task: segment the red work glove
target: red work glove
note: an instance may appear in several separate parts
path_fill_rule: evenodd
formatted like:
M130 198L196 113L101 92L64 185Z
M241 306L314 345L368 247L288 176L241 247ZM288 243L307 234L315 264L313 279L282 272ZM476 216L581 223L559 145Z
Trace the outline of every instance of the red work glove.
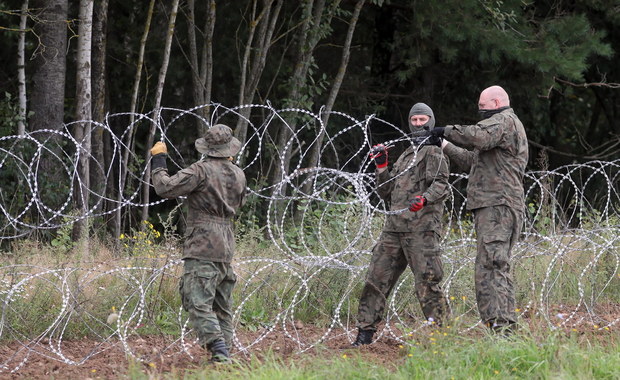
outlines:
M377 144L372 147L370 154L370 158L374 160L376 168L384 168L388 166L388 151L386 147L382 144Z
M415 212L419 211L426 205L427 201L423 196L416 196L414 199L410 200L410 204L409 209L411 212Z

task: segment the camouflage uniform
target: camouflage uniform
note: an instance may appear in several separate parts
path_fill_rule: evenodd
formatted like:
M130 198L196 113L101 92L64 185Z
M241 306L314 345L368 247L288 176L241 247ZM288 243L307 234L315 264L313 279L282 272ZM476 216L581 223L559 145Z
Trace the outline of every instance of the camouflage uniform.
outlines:
M491 327L506 327L516 322L514 289L510 271L510 260L511 250L520 233L523 221L524 201L523 178L528 158L528 146L526 133L522 124L512 109L508 108L474 125L468 126L454 125L445 127L444 137L448 140L473 151L446 144L444 151L456 165L469 174L467 189L467 209L473 210L477 237L477 254L475 268L475 283L478 308L482 320Z
M408 265L414 273L416 293L426 319L431 318L440 324L447 312L447 304L440 284L443 274L439 244L441 230L443 202L449 191L449 164L440 147L430 145L418 147L411 146L404 151L395 164L391 173L387 170L377 173L378 193L384 200L391 202L390 210L399 210L408 208L411 200L417 195L423 195L427 200L427 205L418 212L406 211L400 214L388 215L383 231L374 249L365 284L360 301L357 327L361 330L376 331L378 323L382 320L386 300L398 279Z
M165 167L153 169L152 181L158 195L168 198L187 196L188 211L187 216L187 226L183 248L184 272L180 282L180 290L183 306L189 313L192 326L199 336L200 344L205 347L222 337L229 349L232 345L233 328L232 323L232 293L236 280L231 264L235 249L235 243L233 229L233 217L244 202L246 179L243 171L228 159L228 155L235 155L239 144L230 151L222 141L229 141L232 136L229 129L220 128L216 125L210 129L205 138L196 141L197 149L208 156L202 160L197 162L170 177ZM219 149L220 155L214 149Z

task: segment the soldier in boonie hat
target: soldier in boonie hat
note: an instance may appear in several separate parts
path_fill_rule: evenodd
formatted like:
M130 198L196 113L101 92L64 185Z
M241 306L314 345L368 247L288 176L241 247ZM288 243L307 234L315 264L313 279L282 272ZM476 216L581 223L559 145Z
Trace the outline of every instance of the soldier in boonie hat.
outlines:
M212 354L211 359L216 362L230 362L230 351L232 347L234 331L232 303L232 293L236 283L236 277L232 265L235 248L233 221L244 202L247 182L243 170L233 163L232 158L241 150L241 143L232 134L232 130L226 125L219 124L211 127L204 136L195 141L196 150L206 156L173 175L168 174L166 161L167 151L166 144L162 141L156 143L151 150L152 160L151 164L152 182L156 192L160 197L173 198L186 196L187 212L185 238L183 245L184 270L179 283L179 289L184 309L189 312L189 321L198 336L200 345L209 350Z
M195 148L201 153L213 157L231 157L236 155L241 149L241 144L239 140L233 136L231 128L223 124L216 124L209 129L202 138L197 139L195 142Z

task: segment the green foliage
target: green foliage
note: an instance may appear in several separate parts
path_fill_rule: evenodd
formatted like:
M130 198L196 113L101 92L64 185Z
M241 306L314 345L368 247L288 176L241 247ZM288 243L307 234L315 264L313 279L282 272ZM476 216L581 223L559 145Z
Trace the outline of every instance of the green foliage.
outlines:
M537 39L531 51L531 56L521 56L520 61L529 64L535 64L540 72L560 76L579 81L584 79L583 74L587 68L587 58L593 54L609 58L612 54L611 46L603 42L604 34L600 32L592 31L590 23L584 15L572 15L550 20L543 22L537 32Z
M179 214L183 213L184 203L180 203L170 210L164 219L160 213L157 216L159 222L163 228L163 238L161 233L154 228L150 222L145 224L148 228L149 234L152 234L155 239L162 237L163 241L165 241L174 244L178 244L181 237L179 235L177 229L177 225L173 222L179 215Z
M309 250L315 254L321 254L325 252L338 252L348 248L364 250L369 249L372 243L372 236L365 236L358 241L354 241L359 232L359 228L369 221L365 220L364 205L355 201L354 197L347 193L323 194L319 197L332 200L330 204L319 203L306 199L300 200L297 205L297 212L303 213L304 217L297 225L287 226L284 234L287 245L295 249ZM383 221L383 217L377 217L369 222L376 227L370 230L379 231ZM350 260L356 260L352 256Z
M265 309L270 305L263 299L264 293L259 296L253 297L247 301L240 317L239 323L243 328L253 332L265 327L270 327L270 323L271 319Z
M586 15L569 13L556 17L539 17L533 14L518 0L489 0L485 1L452 1L451 4L432 2L424 2L417 6L410 23L410 33L399 33L391 48L404 56L404 67L396 74L402 82L412 77L418 69L426 67L433 62L435 50L439 55L441 61L450 64L457 64L467 60L475 59L482 65L502 66L510 63L522 65L536 72L538 80L544 79L534 87L548 86L553 84L553 77L558 76L576 80L583 80L583 74L587 68L587 58L596 55L608 57L612 54L611 46L603 41L605 34L592 30ZM451 12L444 11L451 8Z
M4 98L0 100L0 136L5 136L12 135L17 133L17 128L19 121L25 122L25 120L19 116L19 107L17 103L16 99L14 99L10 93L6 92L4 94Z
M539 209L538 205L532 202L527 204L527 209L530 219L535 219L534 227L536 232L543 235L547 235L555 232L554 229L555 222L552 214L549 207L544 207L543 209Z
M62 301L61 296L58 291L50 286L54 281L47 282L47 276L31 281L21 287L13 287L13 293L9 297L8 290L5 290L5 285L14 285L5 280L0 283L0 294L7 303L11 305L10 311L3 315L3 322L7 328L14 331L19 336L36 336L38 332L44 331L55 319L62 307ZM2 339L4 340L11 339L11 335L3 334ZM12 277L17 278L17 272ZM53 277L50 273L48 276Z
M51 246L56 248L59 252L66 253L68 252L77 244L73 241L72 236L73 224L64 224L56 230L55 237L50 241Z
M607 341L580 337L576 335L565 336L556 332L539 333L526 331L511 339L500 339L492 336L476 337L436 334L412 343L413 347L401 346L400 351L391 354L390 361L380 354L376 357L364 351L354 350L342 350L335 355L332 351L325 354L299 356L289 361L272 352L265 353L261 358L253 357L248 361L236 361L230 365L196 369L178 373L174 371L157 375L164 379L265 379L421 379L577 379L614 379L620 377L620 357L616 340L612 337ZM138 367L130 372L130 379L151 379L154 374L142 372Z
M260 197L254 196L248 194L245 199L245 203L238 212L238 215L235 222L235 227L238 232L237 236L241 236L242 237L251 234L262 229L262 224L261 217L263 204L264 200ZM266 178L262 178L252 181L249 186L253 190L255 190L266 186Z
M444 336L440 334L418 341L419 345L410 349L408 355L411 359L406 361L398 371L399 377L407 375L414 379L433 378L530 378L600 378L615 378L620 372L615 364L620 358L603 344L593 344L589 342L582 342L575 336L566 337L557 332L546 332L542 335L525 330L512 339L500 339L490 336L484 339L455 336Z
M123 249L128 256L145 257L151 258L162 257L166 257L162 253L159 247L154 244L161 238L161 233L155 229L153 224L148 221L144 221L145 228L142 230L132 230L132 234L125 235L124 233L119 236L119 238L122 242Z

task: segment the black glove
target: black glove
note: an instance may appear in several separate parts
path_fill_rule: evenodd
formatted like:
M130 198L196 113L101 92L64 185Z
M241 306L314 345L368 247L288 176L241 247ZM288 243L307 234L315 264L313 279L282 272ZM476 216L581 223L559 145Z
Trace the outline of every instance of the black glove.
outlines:
M443 139L433 134L434 129L432 130L424 130L413 133L413 141L415 145L421 146L425 146L432 145L440 147Z
M388 163L388 151L386 147L382 144L378 144L373 146L370 153L370 157L375 161L376 168L383 168L387 167Z
M162 153L152 156L151 167L151 171L152 171L158 168L163 168L167 169L166 155L165 153Z
M432 136L437 137L443 137L444 135L445 127L434 127L430 132Z
M423 145L432 145L436 146L441 147L441 146L443 139L443 138L431 134L429 138L427 139Z

